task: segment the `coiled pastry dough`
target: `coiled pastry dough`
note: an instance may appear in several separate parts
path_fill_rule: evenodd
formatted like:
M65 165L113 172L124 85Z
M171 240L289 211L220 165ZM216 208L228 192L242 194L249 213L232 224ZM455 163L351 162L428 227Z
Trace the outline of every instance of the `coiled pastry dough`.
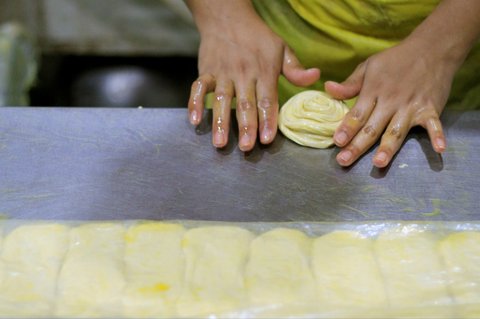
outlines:
M286 137L301 145L316 148L326 148L334 145L333 136L336 129L341 122L345 115L349 110L347 106L341 101L333 99L325 92L309 90L295 95L286 102L281 109L279 116L279 128Z

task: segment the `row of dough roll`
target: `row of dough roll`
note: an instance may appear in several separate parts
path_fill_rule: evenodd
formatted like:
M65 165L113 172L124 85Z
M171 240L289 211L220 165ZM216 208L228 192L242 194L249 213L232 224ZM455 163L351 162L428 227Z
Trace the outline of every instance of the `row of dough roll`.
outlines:
M2 234L0 247L0 317L118 318L243 317L294 317L301 316L351 318L449 318L453 317L480 318L480 231L457 231L442 235L408 224L385 229L375 236L364 236L361 232L340 230L314 237L292 228L276 228L259 234L235 225L216 225L188 228L179 223L141 222L129 225L111 222L74 225L59 223L33 223L16 226Z

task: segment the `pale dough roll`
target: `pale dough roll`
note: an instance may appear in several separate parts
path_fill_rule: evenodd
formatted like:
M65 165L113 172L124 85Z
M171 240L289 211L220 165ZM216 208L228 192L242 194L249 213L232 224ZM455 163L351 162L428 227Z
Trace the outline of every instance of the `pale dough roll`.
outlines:
M379 235L374 244L374 251L384 279L387 294L392 313L389 317L402 318L453 318L452 300L448 291L446 271L440 255L437 249L438 243L436 236L431 232L420 229L414 226L406 225L384 231Z
M382 276L375 260L373 248L373 240L353 231L336 231L322 236L314 240L312 252L312 266L317 284L318 302L326 309L336 310L328 315L335 317L361 318L386 317L381 311L388 305Z
M57 286L57 298L56 317L65 318L77 317L88 318L96 318L107 317L114 318L122 316L122 296L125 285L124 270L125 230L121 224L111 223L89 223L71 229L69 236L70 237L69 248L59 274Z
M458 316L464 318L480 318L480 237L480 232L466 231L465 232L453 233L441 241L439 247L440 252L447 270L450 291L452 293L459 311Z
M334 99L324 92L309 90L297 94L291 98L282 106L279 116L279 128L284 135L298 144L314 148L326 148L333 145L333 136L336 129L341 122L345 115L349 110L347 106L341 101Z
M129 318L169 318L176 317L175 310L175 303L181 292L185 267L184 255L181 244L185 229L182 225L157 222L148 222L131 226L126 233L125 262L125 274L127 281L123 294L124 315Z
M57 276L63 259L66 253L68 244L68 226L53 223L51 224L36 224L20 226L7 235L4 240L0 259L0 317L4 318L19 317L50 317L55 300Z
M186 264L183 290L176 304L179 317L195 318L214 317L224 318L226 313L236 312L245 308L246 294L244 275L244 270L248 255L250 244L254 236L250 231L239 227L231 226L208 226L188 230L183 238L182 243Z
M245 273L245 280L252 308L258 310L258 317L274 317L282 315L288 317L294 316L296 311L302 311L304 306L314 302L315 288L314 278L310 268L311 239L302 232L298 230L282 228L278 228L267 232L255 238L250 245L250 254Z

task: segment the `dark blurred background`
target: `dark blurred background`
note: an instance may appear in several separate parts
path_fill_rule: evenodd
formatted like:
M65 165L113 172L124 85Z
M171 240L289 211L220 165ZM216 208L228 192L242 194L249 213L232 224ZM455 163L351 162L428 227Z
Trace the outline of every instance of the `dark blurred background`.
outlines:
M138 57L58 55L42 55L36 84L30 91L30 104L38 106L93 106L116 107L186 107L190 85L196 76L196 59L188 57L165 56L159 57Z
M182 0L34 0L0 0L0 92L3 96L0 105L63 106L120 107L186 107L191 83L197 77L197 54L199 38L190 13Z

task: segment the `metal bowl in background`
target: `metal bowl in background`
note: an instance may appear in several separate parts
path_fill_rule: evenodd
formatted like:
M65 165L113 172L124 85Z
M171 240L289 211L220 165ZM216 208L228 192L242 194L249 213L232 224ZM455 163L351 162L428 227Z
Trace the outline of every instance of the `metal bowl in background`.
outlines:
M167 75L152 71L136 66L114 66L90 70L78 76L73 82L71 88L71 106L96 106L119 107L145 106L148 107L185 107L187 102L186 97L188 93L184 86Z
M94 56L44 56L42 62L38 77L38 84L31 93L31 104L37 106L65 106L98 107L186 107L191 84L197 76L196 57L116 57Z

